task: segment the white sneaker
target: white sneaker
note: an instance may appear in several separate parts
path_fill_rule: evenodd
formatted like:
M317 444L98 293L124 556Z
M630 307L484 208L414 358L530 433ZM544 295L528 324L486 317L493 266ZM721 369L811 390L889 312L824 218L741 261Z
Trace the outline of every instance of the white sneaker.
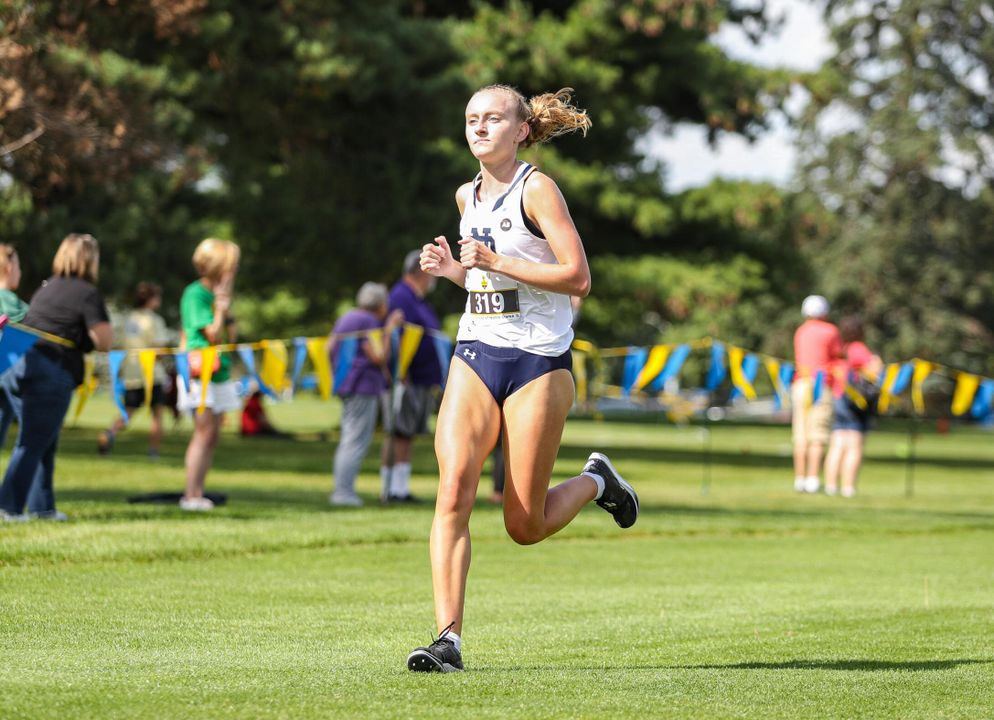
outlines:
M797 492L805 492L805 478L799 477L794 479L794 490Z
M855 488L843 488L841 492L841 496L845 498L853 498L856 494Z
M53 510L53 511L41 513L34 513L30 516L35 519L53 522L66 522L69 518L67 514L61 511Z
M343 507L362 507L364 504L363 500L355 493L349 494L341 494L333 493L329 498L329 502L331 505Z
M804 484L804 491L808 493L818 493L820 488L820 480L818 476L812 476L805 479Z
M184 497L179 500L179 506L182 510L198 512L209 511L214 509L214 503L208 497Z
M838 494L838 491L836 487L831 487L826 485L824 491L827 496L834 496Z
M25 514L11 514L6 511L0 510L0 522L8 522L13 523L26 522L30 520L29 516Z

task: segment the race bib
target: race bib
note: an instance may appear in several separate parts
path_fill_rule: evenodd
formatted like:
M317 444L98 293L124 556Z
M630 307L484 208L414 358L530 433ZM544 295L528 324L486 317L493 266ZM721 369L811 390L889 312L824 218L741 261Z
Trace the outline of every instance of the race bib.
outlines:
M516 316L520 313L518 290L516 288L507 290L469 291L469 312L475 316L506 318Z

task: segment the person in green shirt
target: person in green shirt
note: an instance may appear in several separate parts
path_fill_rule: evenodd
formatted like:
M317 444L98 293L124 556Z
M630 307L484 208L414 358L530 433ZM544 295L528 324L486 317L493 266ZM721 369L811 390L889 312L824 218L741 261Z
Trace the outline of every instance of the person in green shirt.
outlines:
M15 294L20 282L21 276L19 257L13 246L0 243L0 314L5 314L11 322L21 322L28 311L28 305ZM8 432L14 418L20 416L20 400L17 390L16 372L12 368L0 378L0 447L5 445Z
M240 249L234 242L210 238L199 243L193 255L193 263L200 277L184 290L180 306L183 337L181 344L188 353L191 377L189 387L183 377L178 378L178 410L193 413L194 429L185 456L186 490L179 503L183 510L204 511L213 509L213 502L204 495L205 480L219 439L221 423L225 412L240 409L241 405L236 383L230 379L230 353L220 353L216 357L209 383L204 388L201 378L205 368L201 367L203 355L197 351L208 347L232 342L230 309L235 276L240 258Z

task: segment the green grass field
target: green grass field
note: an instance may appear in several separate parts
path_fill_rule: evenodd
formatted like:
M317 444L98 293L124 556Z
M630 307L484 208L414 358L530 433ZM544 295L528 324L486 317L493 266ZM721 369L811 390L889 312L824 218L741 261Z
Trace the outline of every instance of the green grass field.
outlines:
M614 421L570 420L554 479L574 475L592 448L605 450L641 493L643 515L633 530L621 531L593 505L562 533L534 547L517 547L503 532L500 512L485 502L490 486L485 479L472 526L475 540L464 636L465 674L425 676L407 672L404 661L410 648L428 642L433 626L427 541L432 505L382 508L376 504L378 462L370 456L359 483L368 505L358 511L328 507L336 405L303 399L271 409L275 422L300 434L297 441L245 440L226 434L208 488L229 493L229 504L208 515L186 514L171 506L127 504L129 494L180 489L188 424L170 432L158 463L146 459L143 418L108 458L94 454L96 431L113 413L106 398L98 398L63 436L56 481L59 505L71 522L0 525L0 717L239 717L265 718L366 717L980 718L994 716L994 445L990 432L957 428L949 435L923 434L917 442L913 497L905 496L909 435L901 428L872 435L860 496L851 500L793 493L788 428L718 426L712 431L710 478L703 465L705 438L700 428ZM413 491L432 497L435 463L429 440L418 446Z

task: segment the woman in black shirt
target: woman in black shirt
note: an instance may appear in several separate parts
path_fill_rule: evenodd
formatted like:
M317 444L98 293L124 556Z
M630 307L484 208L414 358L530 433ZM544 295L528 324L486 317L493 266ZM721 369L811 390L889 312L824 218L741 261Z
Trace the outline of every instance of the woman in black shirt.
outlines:
M71 234L62 241L53 262L53 274L32 297L24 324L66 340L65 344L39 339L25 357L23 374L19 382L22 400L21 430L0 489L0 520L24 520L22 513L26 502L31 514L40 518L65 519L65 515L56 511L53 486L54 462L60 430L74 390L83 380L83 355L92 350L106 351L111 347L112 333L104 301L95 286L99 264L98 243L91 235ZM31 482L40 463L42 472L38 482Z

